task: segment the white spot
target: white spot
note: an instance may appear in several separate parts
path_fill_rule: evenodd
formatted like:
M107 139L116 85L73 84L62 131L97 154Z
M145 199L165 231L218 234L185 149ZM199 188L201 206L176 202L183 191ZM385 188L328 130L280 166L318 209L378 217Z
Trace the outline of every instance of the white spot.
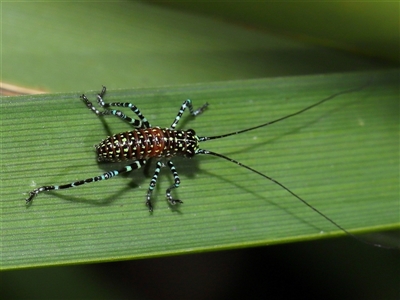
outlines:
M33 179L30 186L32 187L36 187L37 185L35 181Z

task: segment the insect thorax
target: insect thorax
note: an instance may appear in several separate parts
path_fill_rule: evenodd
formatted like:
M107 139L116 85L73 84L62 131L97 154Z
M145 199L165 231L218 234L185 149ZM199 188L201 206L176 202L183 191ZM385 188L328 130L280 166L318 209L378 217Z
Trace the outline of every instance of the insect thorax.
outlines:
M148 159L152 157L164 157L181 156L190 157L194 156L199 146L199 142L198 138L193 130L174 130L166 128L153 127L151 128L134 130L116 134L105 139L95 146L98 157L98 161L105 162L117 162L122 161Z

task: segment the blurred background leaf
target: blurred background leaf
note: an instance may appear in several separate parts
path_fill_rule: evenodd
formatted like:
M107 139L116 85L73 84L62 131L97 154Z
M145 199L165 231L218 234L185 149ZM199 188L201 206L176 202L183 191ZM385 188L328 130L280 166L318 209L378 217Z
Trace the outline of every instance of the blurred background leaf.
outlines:
M240 79L369 70L391 65L387 62L374 60L362 56L365 46L348 45L355 51L340 51L307 42L301 37L297 40L280 35L267 33L267 24L256 23L261 29L221 21L219 14L241 11L245 22L254 15L254 21L261 20L261 16L279 8L279 4L272 5L249 3L220 3L212 18L139 2L84 2L78 3L48 2L6 2L2 4L3 13L2 18L2 81L13 84L45 91L59 92L95 89L102 83L114 88L159 86ZM342 4L343 14L351 14L358 21L336 29L336 33L356 41L365 26L379 28L377 24L371 25L371 19L364 17L364 26L359 29L359 14L346 9L349 4ZM282 13L295 14L292 10L284 9L280 12L282 26L307 24L313 28L320 28L322 23L296 22L291 16L285 17ZM398 34L398 25L379 31L380 36ZM309 8L309 14L317 15L320 5L308 4L298 14ZM201 11L212 4L195 2L195 8ZM394 19L381 17L378 23L393 23ZM372 6L359 3L359 10ZM375 9L376 13L384 14L386 10ZM345 41L337 41L336 46L344 45ZM326 34L326 39L335 39ZM375 41L375 33L370 39ZM293 4L296 8L301 4Z
M239 1L230 3L213 1L170 1L163 2L176 8L199 12L205 15L232 21L243 26L257 28L283 36L288 36L292 39L300 40L360 54L399 64L398 42L399 36L399 16L396 3L387 1L360 1L356 2L342 1L320 1L316 2L286 1Z

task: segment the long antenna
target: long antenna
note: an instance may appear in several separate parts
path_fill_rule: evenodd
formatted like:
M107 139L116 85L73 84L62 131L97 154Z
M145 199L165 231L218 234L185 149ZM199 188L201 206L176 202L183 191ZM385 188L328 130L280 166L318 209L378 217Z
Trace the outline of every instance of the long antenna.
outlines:
M319 105L340 95L355 92L361 90L367 86L368 86L370 82L367 82L367 83L361 86L343 91L333 94L328 97L321 100L313 104L294 113L285 116L263 124L245 129L221 135L208 137L199 137L199 141L201 142L216 139L227 137L233 135L239 134L257 129L266 126L273 124L300 114L315 107Z
M288 192L296 198L305 205L321 216L342 231L356 240L365 244L376 247L386 249L400 249L397 247L386 246L364 240L351 233L326 215L310 204L288 188L279 182L272 178L254 169L235 160L218 153L207 150L202 149L198 149L195 154L204 154L211 155L222 158L226 160L236 164L249 170L250 171L255 173L276 184ZM300 114L317 106L340 95L355 92L363 89L370 84L371 80L361 86L343 91L338 92L327 97L311 105L296 112L274 120L264 123L260 125L237 131L221 135L208 137L198 137L200 143L201 142L216 139L224 138L230 136L250 131L273 124Z
M213 152L208 150L198 149L197 154L204 154L211 155L222 158L236 164L249 170L271 181L279 186L288 192L295 197L304 204L331 223L348 235L361 242L368 245L373 246L380 248L393 250L394 249L400 249L397 247L386 246L378 244L364 240L351 233L347 230L334 221L326 215L317 209L288 188L279 182L272 178L254 169L235 160L218 153Z

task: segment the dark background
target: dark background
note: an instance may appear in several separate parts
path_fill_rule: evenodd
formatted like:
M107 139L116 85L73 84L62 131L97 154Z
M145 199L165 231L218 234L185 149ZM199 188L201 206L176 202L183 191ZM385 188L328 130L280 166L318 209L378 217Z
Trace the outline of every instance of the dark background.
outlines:
M327 299L400 299L400 254L398 250L386 250L366 245L351 238L346 237L334 239L224 251L131 261L103 263L89 265L52 267L2 272L0 299L191 299L242 299L246 297L253 299L296 299L300 297ZM400 233L395 231L386 234L398 239ZM370 237L375 240L381 235Z

